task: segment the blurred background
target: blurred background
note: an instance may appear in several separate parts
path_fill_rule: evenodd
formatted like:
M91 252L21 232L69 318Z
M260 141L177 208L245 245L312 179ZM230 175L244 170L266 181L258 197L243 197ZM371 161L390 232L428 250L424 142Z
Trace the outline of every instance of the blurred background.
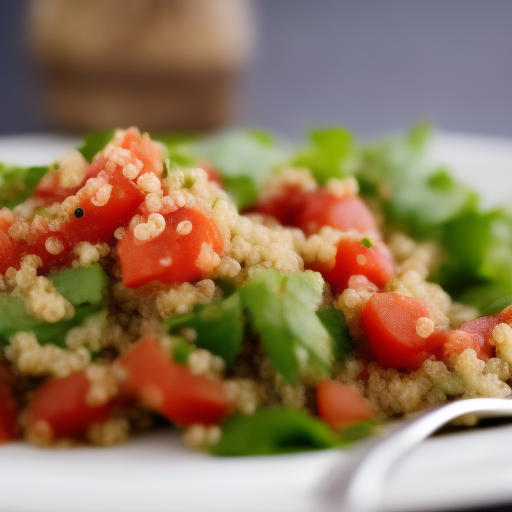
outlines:
M364 136L405 128L421 119L428 119L446 130L512 136L512 29L512 1L503 0L253 0L19 0L0 1L0 134L54 131L76 132L115 125L141 124L144 129L207 130L236 125L255 125L293 137L299 137L311 126L342 124Z

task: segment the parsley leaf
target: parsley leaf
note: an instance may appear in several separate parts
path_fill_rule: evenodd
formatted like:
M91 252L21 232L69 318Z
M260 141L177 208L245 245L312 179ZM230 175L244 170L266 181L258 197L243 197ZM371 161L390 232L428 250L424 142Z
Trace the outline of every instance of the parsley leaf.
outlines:
M287 453L315 449L325 449L334 447L339 443L336 434L323 422L314 418L303 412L292 409L280 409L270 410L260 409L250 416L236 415L227 419L222 426L222 436L220 442L210 449L213 454L223 456L265 455Z
M5 207L12 209L32 195L37 185L41 179L48 171L48 167L30 167L8 166L0 163L0 207Z
M261 131L251 130L230 132L206 139L191 146L191 151L199 161L204 160L213 166L219 173L223 181L225 190L233 199L238 208L244 208L253 204L258 196L259 188L262 181L270 176L276 167L286 159L287 152L276 143L271 136Z
M292 165L299 167L305 167L311 170L314 177L319 184L323 185L327 182L329 178L340 178L353 172L354 164L357 159L357 148L354 140L350 132L341 128L316 129L310 133L311 145L298 152L292 160Z
M353 351L354 345L343 312L333 306L329 306L316 312L320 320L330 335L333 341L333 352L336 360L342 360Z
M62 346L67 332L72 328L82 324L85 319L105 308L104 293L109 280L99 264L84 268L68 269L50 274L48 277L60 293L73 304L75 311L74 317L69 320L64 320L54 323L45 322L34 317L28 312L24 300L6 293L0 293L0 344L7 344L11 336L17 332L34 332L39 342L43 344L50 343Z
M171 334L178 334L184 328L193 328L197 334L195 345L223 358L228 367L232 365L236 356L240 350L243 338L244 322L240 297L236 292L228 298L222 301L201 305L196 305L191 313L175 316L167 320L165 327Z
M84 138L84 141L77 149L90 164L92 162L96 154L102 150L114 137L114 132L111 130L106 130L104 131L100 131L87 134Z

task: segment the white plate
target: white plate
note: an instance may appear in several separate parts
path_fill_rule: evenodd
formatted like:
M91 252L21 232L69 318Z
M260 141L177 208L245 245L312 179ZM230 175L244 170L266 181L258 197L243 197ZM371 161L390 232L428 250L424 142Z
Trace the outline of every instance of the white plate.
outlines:
M127 445L105 449L89 447L66 450L42 450L20 443L0 446L0 512L171 512L217 512L265 511L270 512L319 512L321 507L314 493L323 477L334 464L350 458L350 452L329 451L270 457L222 459L192 452L185 447L176 433L163 431L131 440ZM413 453L390 477L384 500L386 511L444 510L512 502L512 426L491 429L449 435L428 440ZM444 135L435 140L431 153L432 158L447 165L484 195L487 204L505 201L512 188L512 141L474 136ZM48 163L74 144L74 140L48 136L0 137L0 160L27 165Z

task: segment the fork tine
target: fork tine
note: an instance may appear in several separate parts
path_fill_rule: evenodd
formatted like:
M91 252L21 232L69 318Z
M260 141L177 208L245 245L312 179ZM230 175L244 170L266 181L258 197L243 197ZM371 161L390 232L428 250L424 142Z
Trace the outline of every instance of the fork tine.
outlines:
M336 466L322 480L318 490L318 495L325 509L330 512L381 512L385 484L391 470L414 448L444 425L465 414L474 414L481 418L512 416L512 399L477 398L452 402L432 410L420 412L399 423L382 437L373 439L356 449L350 463Z

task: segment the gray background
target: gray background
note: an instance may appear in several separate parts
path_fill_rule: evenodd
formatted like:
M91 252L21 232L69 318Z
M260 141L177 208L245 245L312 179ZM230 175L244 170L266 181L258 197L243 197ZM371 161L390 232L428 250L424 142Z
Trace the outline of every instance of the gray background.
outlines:
M242 90L243 108L240 123L257 125L294 136L301 135L310 125L343 124L363 135L404 128L419 119L430 119L444 129L512 136L512 0L255 0L259 23L259 49L244 80ZM0 0L0 133L43 131L47 128L38 108L38 89L37 78L24 51L22 27L24 0Z

